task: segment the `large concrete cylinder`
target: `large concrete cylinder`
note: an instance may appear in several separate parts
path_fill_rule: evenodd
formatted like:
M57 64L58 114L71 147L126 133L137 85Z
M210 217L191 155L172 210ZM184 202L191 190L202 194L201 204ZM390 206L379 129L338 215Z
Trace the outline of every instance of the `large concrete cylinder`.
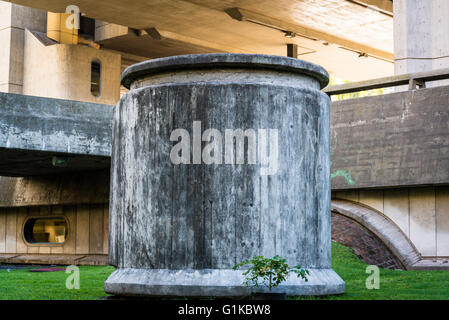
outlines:
M233 271L232 267L240 261L259 255L270 257L277 255L285 257L290 265L300 265L310 270L309 282L305 282L294 275L274 290L292 295L316 295L344 293L345 284L331 268L329 98L319 90L328 84L328 74L323 68L301 60L277 56L233 54L204 54L179 56L146 61L129 67L122 75L122 83L131 90L123 96L115 110L112 164L109 260L117 269L105 282L106 292L118 295L175 296L245 296L253 290L243 285L242 271Z

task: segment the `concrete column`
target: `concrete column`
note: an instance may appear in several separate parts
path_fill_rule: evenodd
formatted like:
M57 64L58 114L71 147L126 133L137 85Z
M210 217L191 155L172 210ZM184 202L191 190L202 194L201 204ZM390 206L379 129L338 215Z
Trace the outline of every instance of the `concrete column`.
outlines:
M284 256L292 267L299 264L311 271L308 283L293 275L275 290L291 295L322 295L344 293L345 283L331 268L329 112L329 98L319 90L328 84L328 74L323 68L301 60L277 56L225 54L179 56L146 61L127 68L122 75L122 84L131 89L121 100L115 110L111 172L110 263L118 268L105 282L105 291L117 295L178 296L246 296L251 290L243 285L243 271L231 270L236 263L260 255L268 257Z
M395 67L395 74L400 74L418 72L449 67L449 1L445 0L396 0L393 2L394 8L394 45Z
M46 12L40 10L0 1L0 92L22 93L23 81L24 45L24 29L27 28L38 31L46 31Z

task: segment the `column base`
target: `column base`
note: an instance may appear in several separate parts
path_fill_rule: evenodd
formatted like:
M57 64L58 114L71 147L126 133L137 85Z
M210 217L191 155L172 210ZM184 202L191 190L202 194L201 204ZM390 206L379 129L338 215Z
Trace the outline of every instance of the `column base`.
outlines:
M249 288L243 285L244 278L242 270L218 269L184 270L154 269L144 269L122 268L113 272L105 282L105 292L119 296L142 296L165 297L243 297L255 292L269 292L268 288L264 287ZM285 293L289 296L312 295L331 295L345 293L345 282L331 269L309 269L308 283L298 278L295 274L291 274L283 284L273 289L273 292Z

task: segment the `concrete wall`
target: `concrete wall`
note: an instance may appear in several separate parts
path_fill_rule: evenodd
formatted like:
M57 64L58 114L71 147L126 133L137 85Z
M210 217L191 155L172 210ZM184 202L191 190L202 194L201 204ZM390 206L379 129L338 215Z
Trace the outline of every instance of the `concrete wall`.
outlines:
M332 190L384 188L448 184L449 180L449 86L422 89L332 102L331 109L331 128Z
M110 174L109 170L103 170L101 171L95 171L79 172L71 174L16 178L8 177L0 177L0 208L41 206L50 205L73 205L86 204L105 203L109 202L109 178Z
M39 31L45 31L46 25L46 12L44 11L9 3L0 0L0 92L22 93L23 77L24 36L24 32L25 28L30 28Z
M437 186L433 187L405 188L373 190L336 191L332 193L333 198L349 200L366 205L384 214L394 222L409 238L423 257L449 257L449 186Z
M121 55L80 45L61 44L45 45L31 32L27 30L25 36L24 77L24 81L23 94L47 97L115 105L120 97L120 89ZM101 62L101 94L97 97L93 96L90 91L91 63L93 60Z
M108 203L104 204L77 205L63 206L44 206L0 208L0 253L23 254L108 254L108 220L109 216ZM68 225L68 232L66 241L62 244L52 244L48 245L36 244L31 244L25 241L23 234L23 230L26 220L31 217L65 217Z

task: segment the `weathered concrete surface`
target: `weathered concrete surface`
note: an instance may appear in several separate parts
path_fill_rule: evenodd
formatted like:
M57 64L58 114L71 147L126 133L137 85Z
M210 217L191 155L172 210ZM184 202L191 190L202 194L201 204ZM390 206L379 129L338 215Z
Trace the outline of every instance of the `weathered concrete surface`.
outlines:
M344 283L331 269L329 122L329 98L319 91L322 77L327 76L325 70L296 59L251 55L214 54L210 55L152 60L134 67L142 82L126 70L122 79L133 79L132 90L123 96L115 111L111 177L111 203L109 259L119 269L105 282L105 290L116 295L142 294L155 295L234 295L239 296L247 291L238 275L229 271L237 262L259 255L271 257L278 254L286 258L289 264L324 271L310 275L310 285L286 284L288 295L340 293L344 291ZM173 164L169 156L173 144L169 138L174 129L183 128L192 134L193 121L201 121L202 130L213 128L224 133L226 129L278 129L278 169L273 175L261 175L261 164L248 164L247 156L244 164ZM200 65L194 82L189 82L189 77L180 77L179 81L165 81L171 77L176 79L176 72L164 78L163 84L155 84L150 75L158 76L158 67L164 73L189 61L188 70L194 72L196 58ZM279 72L286 77L290 75L298 81L261 82L257 71L266 70L267 76L275 77L271 72ZM227 75L220 79L216 71L222 69L235 70L239 75L233 78ZM191 269L210 271L186 282ZM177 278L169 270L183 270ZM204 142L191 149L206 147ZM267 67L272 59L274 68ZM127 269L146 269L141 272ZM231 65L235 56L236 66ZM276 149L270 144L271 153ZM301 82L303 76L310 76ZM165 283L163 290L159 286Z
M183 297L218 296L222 297L247 296L253 292L269 292L268 288L262 287L252 289L241 285L245 278L242 271L237 271L226 269L175 270L163 269L141 269L125 268L116 270L108 279L105 285L105 292L119 292L124 296L176 296ZM288 277L285 283L273 289L272 292L285 293L289 296L295 296L300 292L304 295L318 295L341 294L345 289L345 284L333 269L309 269L310 273L308 282L303 281L293 274Z
M332 102L331 113L331 126L332 190L426 185L449 184L449 86L433 88L422 89L376 96Z
M379 212L384 215L401 230L414 245L423 258L445 257L449 256L449 186L445 185L432 186L373 189L367 190L364 189L332 192L333 203L335 199L352 201L371 208L371 210Z
M255 52L267 54L285 55L285 41L282 41L282 32L244 21L232 19L224 10L235 7L248 19L306 35L321 41L301 38L302 53L307 53L307 59L315 63L322 64L339 78L355 81L385 76L393 73L393 64L377 59L360 59L356 53L352 54L337 48L341 46L360 52L366 52L374 56L392 59L393 47L393 21L392 17L349 1L323 0L270 0L248 1L222 0L190 0L186 1L172 0L139 2L118 0L41 0L7 0L19 4L42 9L52 12L65 12L67 6L76 5L89 17L134 29L133 40L122 32L115 31L119 26L108 31L108 36L115 36L104 44L106 49L111 49L152 58L158 56L170 56L183 53L193 53L192 46L198 54L205 52L204 47L209 48L208 52ZM150 31L157 40L148 40L145 29L156 27L160 36L155 35ZM323 46L323 42L334 43L339 46ZM181 50L179 43L184 43ZM380 0L370 0L376 2Z
M44 98L6 93L0 93L0 175L7 176L20 176L39 175L88 170L95 170L108 168L110 164L111 136L111 123L113 110L112 106L65 100ZM54 166L52 160L54 156L61 158L65 163L61 165Z
M40 34L26 30L24 40L25 45L24 60L23 94L37 96L80 101L100 104L115 105L120 98L120 88L121 56L116 53L104 50L98 50L89 46L55 43L47 46L48 39L45 34ZM101 63L100 96L94 96L91 92L91 64L93 60ZM40 80L47 77L46 81ZM46 76L50 73L51 77Z
M438 253L430 257L425 256L426 252L418 249L422 246L420 240L415 240L420 237L426 241L426 233L432 233L422 228L419 234L411 237L398 228L398 226L385 215L389 212L382 213L371 208L361 203L339 199L332 199L332 210L333 214L351 219L365 228L375 235L391 252L401 263L406 270L449 270L448 258L444 253L448 246L447 242L439 242L438 247L442 253ZM449 192L447 187L440 187L435 193L448 199ZM441 202L441 199L433 199L434 202ZM447 232L441 232L443 237ZM417 187L410 190L419 190ZM424 211L423 216L429 213ZM339 194L344 192L337 192L337 198ZM391 190L387 190L384 192L391 192ZM435 233L431 235L435 238ZM446 211L441 213L447 213L447 208ZM413 202L409 200L411 205ZM444 223L440 225L444 227ZM423 218L420 220L427 220Z
M122 74L121 79L122 84L129 89L132 84L132 88L143 87L145 84L135 80L149 78L154 79L154 75L163 74L169 72L173 72L177 75L179 71L190 70L195 70L197 76L212 74L215 75L217 71L222 72L227 69L234 70L242 69L247 71L245 74L248 79L252 78L257 71L264 70L269 77L269 71L274 71L287 72L286 78L294 78L294 76L299 76L308 86L312 86L319 89L323 88L329 83L328 74L322 67L306 61L297 59L287 59L281 56L238 54L193 54L191 55L184 55L152 60L150 64L147 60L128 67ZM242 81L238 72L233 73L234 81ZM176 76L171 78L172 82L180 82L175 78L182 79ZM223 75L222 80L233 81L228 77ZM310 77L316 81L310 81ZM289 81L286 79L281 79L284 81ZM296 86L301 86L297 82Z
M0 263L11 264L33 264L56 265L107 265L107 255L86 255L64 254L43 255L41 254L0 254Z
M11 207L28 206L51 205L88 204L101 203L109 203L109 189L110 173L108 169L104 170L72 173L59 175L47 175L43 176L18 178L12 177L0 177L0 207Z
M33 9L29 7L22 6L1 1L0 4L0 92L23 93L24 65L24 56L25 52L24 45L24 34L26 28L42 32L46 32L46 11ZM46 82L39 79L38 82Z
M404 269L404 267L396 257L381 240L365 227L354 220L343 215L332 212L332 240L352 249L355 255L361 260L369 265L375 265L382 268L389 269Z
M447 18L449 11L449 2L445 0L422 1L418 0L395 0L394 5L394 60L395 74L401 74L445 68L449 67L449 34L447 31L449 28L449 21ZM435 85L431 83L429 86Z

